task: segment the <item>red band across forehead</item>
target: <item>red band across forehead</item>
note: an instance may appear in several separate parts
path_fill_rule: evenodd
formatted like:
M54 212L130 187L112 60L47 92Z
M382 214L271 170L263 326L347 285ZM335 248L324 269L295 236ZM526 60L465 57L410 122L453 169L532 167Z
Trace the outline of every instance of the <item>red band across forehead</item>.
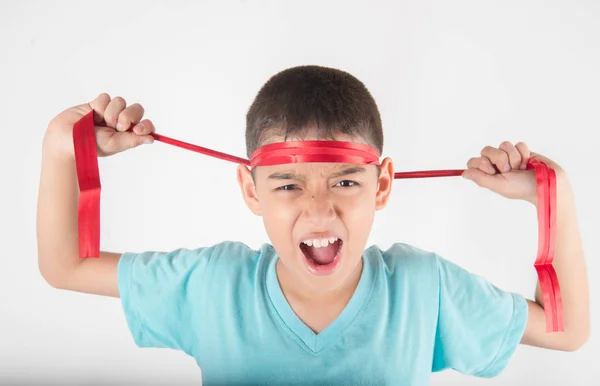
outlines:
M368 145L349 142L335 141L301 141L297 142L281 142L265 145L259 148L251 155L250 164L251 167L296 163L317 162L346 163L352 164L375 165L379 165L379 156L377 150Z

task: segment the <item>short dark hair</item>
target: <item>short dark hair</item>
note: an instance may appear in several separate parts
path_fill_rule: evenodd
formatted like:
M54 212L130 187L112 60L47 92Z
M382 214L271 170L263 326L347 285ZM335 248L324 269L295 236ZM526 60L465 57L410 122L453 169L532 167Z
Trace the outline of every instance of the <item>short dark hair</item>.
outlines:
M248 158L260 146L267 143L271 135L283 135L286 141L289 136L300 137L310 126L317 127L319 139L333 139L336 132L359 137L382 153L383 149L383 134L380 113L373 97L363 83L351 74L338 69L312 65L306 65L286 69L272 76L258 92L246 115L246 149Z

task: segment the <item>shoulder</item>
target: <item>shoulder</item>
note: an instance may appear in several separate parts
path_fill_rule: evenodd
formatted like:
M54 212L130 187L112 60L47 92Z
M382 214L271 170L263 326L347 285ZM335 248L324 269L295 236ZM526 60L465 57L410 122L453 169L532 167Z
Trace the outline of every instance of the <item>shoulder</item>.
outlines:
M442 280L446 277L451 276L470 276L480 280L486 280L480 276L471 272L433 251L424 249L416 246L404 243L395 243L388 248L384 250L376 246L370 247L367 251L373 256L380 259L386 272L390 274L402 274L408 272L414 275L418 272L425 274L434 274Z
M262 257L268 257L273 254L271 245L265 244L258 249L254 249L241 242L233 241L226 241L209 246L194 248L179 248L168 251L155 251L127 252L121 256L118 269L121 280L148 277L158 277L162 280L196 274L204 276L211 273L224 272L231 274L257 266Z
M366 257L370 259L373 266L377 267L378 275L388 292L393 293L404 298L426 298L437 297L440 285L439 276L439 265L440 258L436 253L405 243L395 243L385 250L375 246L370 247L367 251Z
M207 258L211 260L210 267L216 271L224 270L231 275L240 274L245 274L249 272L253 272L267 265L270 260L276 255L275 251L272 245L267 243L263 244L257 249L251 247L244 243L235 241L226 241L214 245L208 248L203 254Z
M404 274L408 271L414 274L418 272L427 273L437 272L441 258L434 252L412 245L398 242L393 244L388 248L384 250L377 246L372 246L367 250L370 255L380 260L386 273L390 275Z
M375 246L369 248L370 254L380 260L383 268L389 280L398 280L416 282L424 282L435 283L440 291L442 287L459 287L478 286L484 288L493 287L485 278L478 274L474 273L439 255L438 253L405 243L395 243L385 250Z

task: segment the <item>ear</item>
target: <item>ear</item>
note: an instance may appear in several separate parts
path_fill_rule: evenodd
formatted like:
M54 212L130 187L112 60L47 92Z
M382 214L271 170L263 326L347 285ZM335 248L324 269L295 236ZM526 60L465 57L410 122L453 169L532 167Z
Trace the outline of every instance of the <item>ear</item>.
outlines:
M244 165L239 165L237 169L237 180L241 190L245 202L249 209L256 215L261 216L261 208L256 190L255 183L250 170Z
M380 166L381 171L378 180L378 189L376 195L376 210L381 210L386 206L391 193L394 176L394 172L393 161L389 158L385 158Z

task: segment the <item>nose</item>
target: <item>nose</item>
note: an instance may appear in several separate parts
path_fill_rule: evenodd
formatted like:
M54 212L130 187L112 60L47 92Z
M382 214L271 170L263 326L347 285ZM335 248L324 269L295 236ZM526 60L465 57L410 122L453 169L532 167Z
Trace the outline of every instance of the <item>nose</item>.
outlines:
M327 195L311 195L309 199L305 211L305 215L310 224L319 229L323 229L336 219L337 215L333 204Z

